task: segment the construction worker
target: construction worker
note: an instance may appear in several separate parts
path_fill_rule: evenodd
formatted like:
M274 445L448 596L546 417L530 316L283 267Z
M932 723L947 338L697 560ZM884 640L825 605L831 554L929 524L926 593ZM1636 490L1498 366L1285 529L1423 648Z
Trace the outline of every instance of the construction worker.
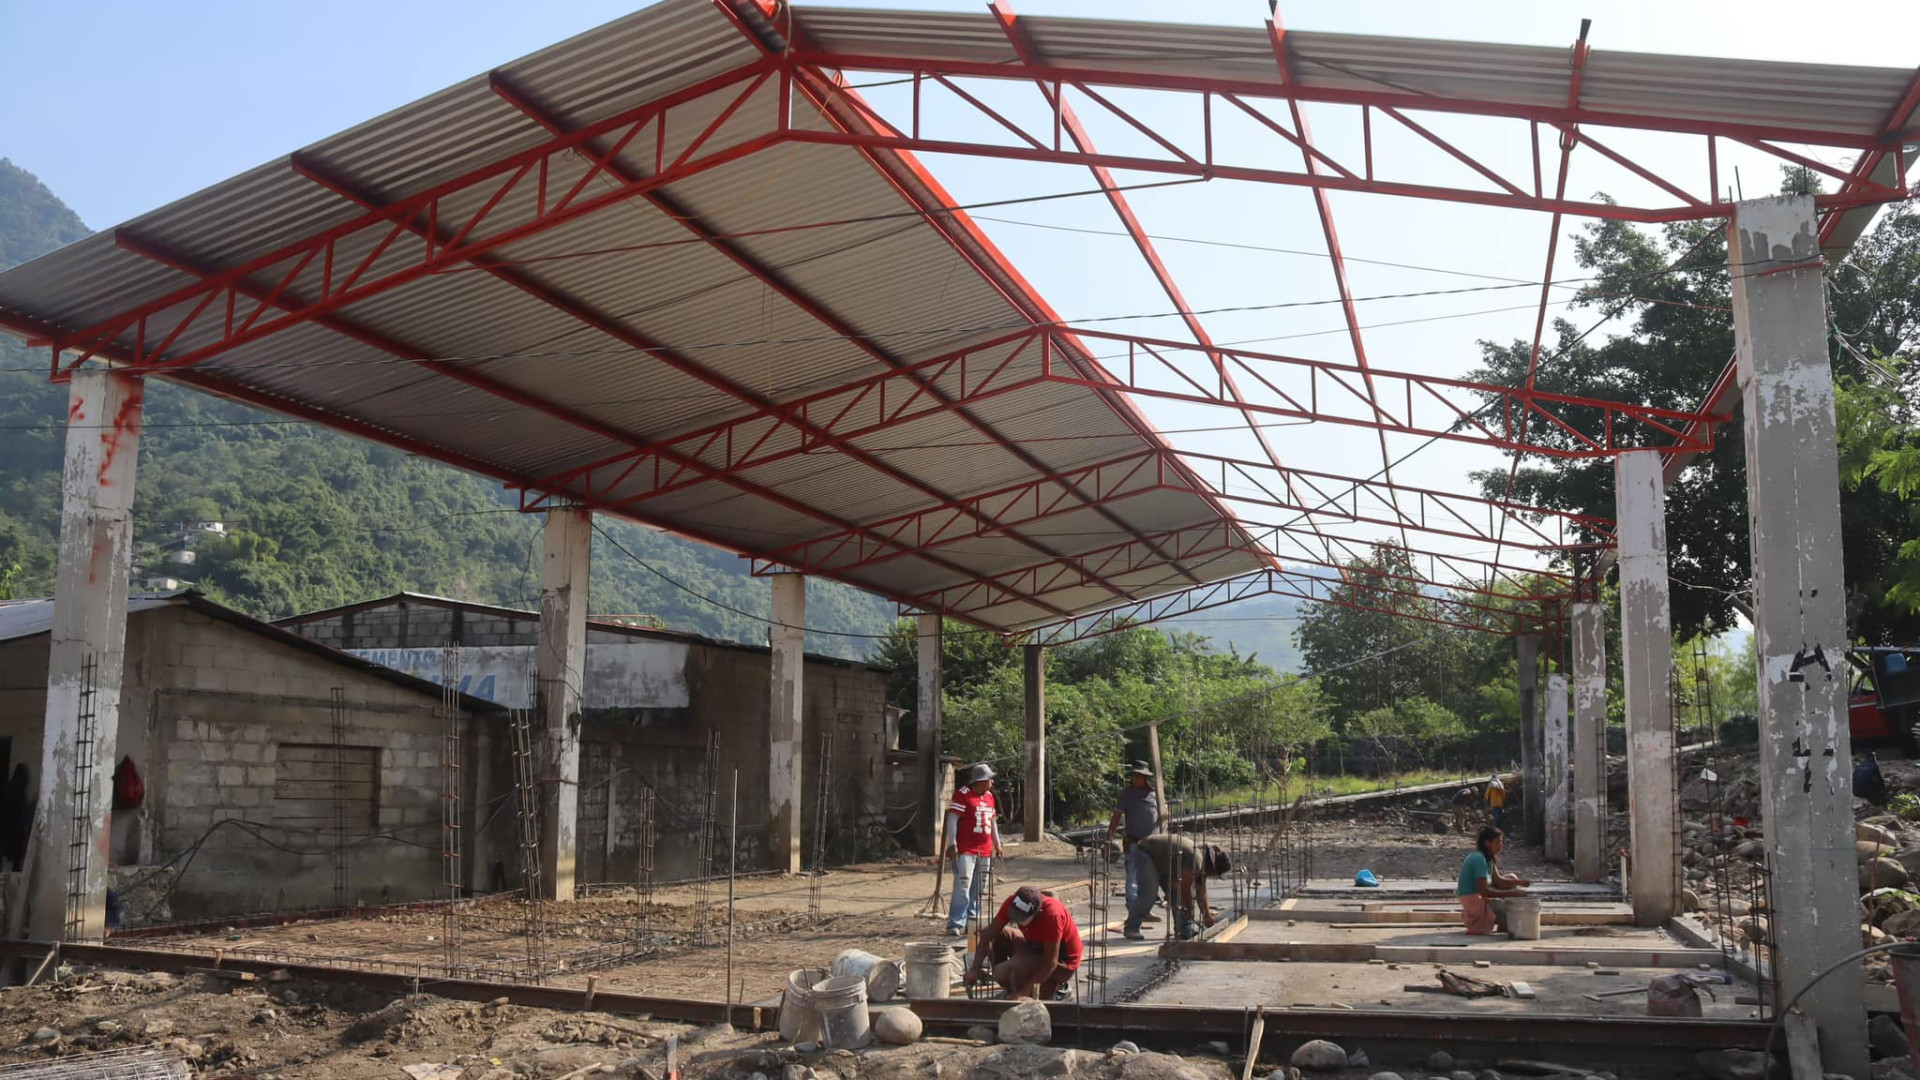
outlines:
M1206 878L1225 875L1231 867L1228 855L1213 844L1197 843L1189 837L1160 833L1145 838L1135 846L1146 855L1140 889L1123 925L1123 935L1130 940L1144 940L1141 925L1149 914L1155 901L1164 889L1180 938L1187 939L1198 935L1202 927L1212 927L1214 920L1206 890Z
M1140 841L1161 830L1161 810L1153 783L1153 772L1146 762L1135 762L1131 768L1128 785L1120 793L1108 826L1109 843L1114 832L1124 825L1121 835L1125 881L1125 897L1128 910L1132 909L1139 889L1145 857L1138 847Z
M1505 825L1507 793L1506 788L1497 775L1491 777L1485 790L1485 799L1491 822L1494 827L1504 829Z
M1532 881L1499 871L1498 858L1503 847L1504 835L1500 829L1490 825L1479 830L1475 849L1464 858L1457 885L1457 895L1462 908L1463 925L1470 936L1491 934L1505 925L1505 898L1524 896Z
M979 764L967 770L963 781L957 784L946 815L944 833L944 857L953 862L953 888L946 930L949 937L963 936L968 920L979 918L979 901L995 859L1002 851L997 822L997 804L991 790L995 774L989 765Z
M1474 795L1473 787L1469 784L1458 789L1452 799L1453 832L1463 834L1469 831L1469 817Z
M1064 904L1031 886L1022 886L1004 902L987 930L963 979L969 987L985 977L990 962L992 978L1013 998L1037 998L1044 1001L1063 997L1081 962L1084 948L1076 922Z

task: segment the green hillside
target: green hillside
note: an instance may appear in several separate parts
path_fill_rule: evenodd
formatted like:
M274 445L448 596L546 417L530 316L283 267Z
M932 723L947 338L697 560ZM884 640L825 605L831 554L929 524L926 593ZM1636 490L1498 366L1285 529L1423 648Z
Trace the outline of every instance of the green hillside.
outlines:
M155 380L149 386L135 513L137 566L171 574L244 611L269 619L408 589L515 607L537 603L540 518L522 514L499 484L423 459ZM612 519L601 519L602 527L643 565L596 535L590 605L596 614L646 615L671 628L745 642L764 642L769 586L748 574L739 556ZM46 381L46 356L0 336L0 568L15 596L50 592L57 536L65 390ZM20 263L89 234L81 220L31 174L0 157L0 268ZM835 583L814 580L809 587L808 624L826 632L809 636L810 650L848 657L868 656L894 616L891 602ZM1291 605L1255 602L1209 616L1234 615L1232 623L1191 625L1225 651L1229 642L1282 670L1292 665ZM225 536L196 536L191 567L169 563L167 548L198 522L221 522ZM1270 623L1249 618L1266 613L1284 617Z

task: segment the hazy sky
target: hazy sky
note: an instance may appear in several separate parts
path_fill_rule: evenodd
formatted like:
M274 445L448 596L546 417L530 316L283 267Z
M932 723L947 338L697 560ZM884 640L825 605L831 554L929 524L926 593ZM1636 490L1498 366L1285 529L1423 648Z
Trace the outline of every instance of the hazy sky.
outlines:
M550 0L542 4L430 0L342 0L323 6L200 0L185 4L76 2L0 4L0 36L10 55L0 70L0 154L38 175L94 228L107 227L460 80L623 14L634 5L603 0ZM1721 4L1624 0L1586 6L1526 0L1463 2L1297 0L1280 12L1289 28L1567 46L1590 15L1592 48L1909 67L1920 64L1920 5L1909 1ZM1541 214L1338 193L1331 198L1357 296L1535 281L1532 287L1362 303L1369 357L1376 367L1459 376L1477 363L1477 340L1530 337L1550 220ZM1303 189L1215 181L1138 193L1133 203L1149 230L1169 237L1161 250L1195 309L1324 300L1335 294L1310 198ZM1103 199L1081 198L984 211L984 227L1067 319L1167 310L1168 305L1124 238ZM1336 306L1205 316L1217 341L1263 340L1255 347L1341 362L1352 358ZM1086 189L1092 178L1077 167L935 157L927 163L962 202ZM1260 25L1266 0L1083 4L1024 0L1018 12ZM1372 433L1316 427L1275 430L1275 443L1290 464L1370 474L1381 454ZM1431 126L1523 177L1529 173L1519 127L1453 116ZM1399 481L1465 490L1465 470L1496 463L1488 453L1441 443L1396 470ZM1577 155L1570 197L1645 190L1587 152ZM1357 145L1351 113L1313 108L1308 115L1331 153ZM1779 183L1772 164L1725 152L1722 180L1739 164L1747 194L1767 193ZM1675 139L1621 137L1609 141L1650 161L1695 163ZM1244 456L1255 452L1243 433L1174 434L1179 446ZM1231 424L1232 415L1145 405L1166 429ZM1130 137L1115 121L1087 115L1096 138L1118 146ZM1119 323L1131 332L1182 337L1174 320ZM895 0L879 6L977 11L973 4ZM1186 122L1174 103L1137 103L1176 128ZM1564 242L1555 277L1579 273ZM1191 241L1219 241L1302 252L1256 251ZM1012 95L1038 106L1037 91L1009 85ZM1459 168L1432 150L1435 170ZM1416 441L1392 439L1396 455Z

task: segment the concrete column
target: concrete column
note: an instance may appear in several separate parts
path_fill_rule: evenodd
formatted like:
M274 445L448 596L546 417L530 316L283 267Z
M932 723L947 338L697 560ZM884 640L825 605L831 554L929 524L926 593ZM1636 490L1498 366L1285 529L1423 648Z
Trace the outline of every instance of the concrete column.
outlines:
M1658 449L1625 451L1616 458L1617 527L1630 810L1632 900L1637 926L1661 927L1678 912L1679 879L1675 835L1677 822L1671 676L1672 646L1662 460Z
M937 854L945 807L940 761L942 714L942 621L938 614L917 615L918 693L916 707L916 741L920 780L920 810L915 819L915 838L924 852Z
M573 900L577 858L581 707L586 647L586 624L592 528L591 512L579 507L557 507L546 512L537 663L540 753L541 851L542 896L550 899Z
M1538 695L1538 666L1539 637L1532 634L1523 634L1516 637L1517 666L1521 735L1521 812L1523 819L1522 841L1531 844L1544 844L1544 781Z
M1548 860L1565 861L1570 857L1569 818L1570 786L1568 772L1570 759L1568 704L1568 678L1557 672L1547 676L1543 731L1545 855Z
M1024 840L1036 842L1043 838L1047 787L1045 693L1045 655L1043 645L1028 644L1023 647L1026 726L1026 778L1024 808Z
M1597 603L1576 603L1572 608L1573 690L1573 718L1570 742L1574 773L1573 792L1573 860L1575 881L1596 882L1605 877L1604 831L1606 799L1605 776L1606 667L1605 654L1605 608Z
M1757 663L1763 810L1775 922L1776 995L1782 1001L1798 992L1817 972L1859 948L1849 734L1846 708L1845 619L1833 388L1827 352L1827 325L1813 203L1808 197L1784 197L1738 203L1728 232L1736 345L1746 444ZM1799 1007L1817 1022L1825 1071L1867 1077L1861 980L1834 976L1806 994Z
M135 478L145 389L141 380L100 369L76 371L71 380L42 755L37 778L39 793L31 847L32 876L27 928L36 940L98 940L104 937L107 841L121 697ZM68 934L69 854L77 841L89 852L84 875L76 882L77 918ZM75 836L75 817L83 819L86 836Z
M806 580L803 575L787 573L772 576L769 730L769 827L768 850L771 869L795 875L802 870L802 824L804 737L802 682L804 665Z

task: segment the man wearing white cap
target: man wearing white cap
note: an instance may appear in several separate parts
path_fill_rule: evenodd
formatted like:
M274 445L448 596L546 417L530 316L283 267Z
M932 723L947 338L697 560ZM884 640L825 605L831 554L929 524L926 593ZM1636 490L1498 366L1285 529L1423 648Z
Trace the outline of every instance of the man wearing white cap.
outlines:
M1108 827L1109 836L1124 825L1122 837L1126 904L1129 911L1134 907L1147 863L1145 854L1139 846L1139 842L1161 830L1161 810L1153 784L1153 772L1146 762L1135 762L1130 771L1129 784L1120 793Z
M997 824L997 803L991 790L995 774L988 764L980 764L970 768L956 787L946 814L944 856L954 863L953 891L948 915L947 934L956 937L964 934L968 919L979 917L979 900L994 859L1002 853Z
M990 962L992 978L1013 998L1037 998L1044 1001L1063 997L1081 962L1084 948L1077 924L1065 904L1031 886L1023 886L1005 901L984 936L964 979L969 987L985 976Z

